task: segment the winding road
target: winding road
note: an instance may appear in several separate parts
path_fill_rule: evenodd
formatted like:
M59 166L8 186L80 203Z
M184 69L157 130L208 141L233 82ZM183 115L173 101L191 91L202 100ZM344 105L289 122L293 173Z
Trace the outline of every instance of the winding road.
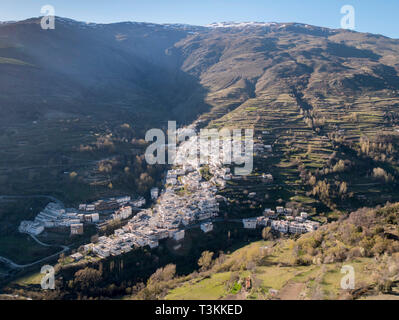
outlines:
M16 269L24 268L33 266L40 263L55 257L62 253L67 251L70 249L68 246L58 245L52 245L44 243L35 236L30 234L28 235L41 246L50 247L59 247L63 249L56 253L38 260L34 262L27 264L22 265L16 263L9 259L5 257L0 256L0 262L3 262L10 266L11 268ZM0 200L7 200L27 198L47 198L54 202L55 202L63 206L62 201L50 195L29 195L25 196L9 195L0 195Z
M18 264L7 258L0 256L0 261L5 263L9 265L10 267L14 269L30 267L50 259L55 257L62 253L68 251L70 248L68 246L58 245L52 245L46 244L37 239L34 235L29 234L32 238L35 241L39 244L43 246L50 247L60 247L63 249L62 250L56 253L38 260L34 262L27 264L22 265Z

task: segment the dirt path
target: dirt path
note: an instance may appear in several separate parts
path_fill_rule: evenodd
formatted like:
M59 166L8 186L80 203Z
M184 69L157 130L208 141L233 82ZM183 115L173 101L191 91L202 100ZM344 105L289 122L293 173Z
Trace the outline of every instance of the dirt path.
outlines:
M302 283L295 283L291 282L287 284L279 291L278 298L282 300L302 300L301 293L304 289L306 284Z
M246 300L248 294L245 290L241 290L239 293L235 294L230 294L223 298L222 300Z

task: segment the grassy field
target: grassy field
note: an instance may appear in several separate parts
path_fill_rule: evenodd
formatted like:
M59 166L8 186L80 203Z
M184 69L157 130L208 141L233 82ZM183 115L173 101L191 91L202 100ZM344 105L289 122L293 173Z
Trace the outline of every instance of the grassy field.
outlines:
M340 273L343 265L352 265L355 271L355 281L359 283L368 284L372 283L371 273L370 270L373 266L373 259L369 258L361 258L343 263L336 263L324 265L296 266L298 267L284 266L290 259L290 249L284 245L273 252L273 255L267 260L266 265L257 267L251 272L247 270L234 272L239 279L245 279L250 275L253 280L259 282L256 290L246 294L247 299L264 299L271 298L269 291L271 289L279 291L275 298L284 299L310 299L315 298L316 289L318 293L318 298L327 299L337 299L344 293L341 287L341 280L344 275ZM210 272L210 275L206 277L199 277L184 283L169 292L165 299L175 300L188 299L221 299L225 297L234 298L229 282L233 272L224 272L216 273ZM270 245L270 242L261 241L253 243L234 252L227 257L227 262L240 260L245 255L256 250L262 250L265 246Z
M179 287L172 291L166 298L168 300L216 300L221 298L227 294L226 289L225 283L229 280L231 274L232 273L228 272L211 275L209 278L202 280L198 281L194 281L188 285Z
M27 287L33 285L40 285L41 281L44 275L38 272L35 272L22 277L10 283L13 285L17 285L22 287L26 286Z

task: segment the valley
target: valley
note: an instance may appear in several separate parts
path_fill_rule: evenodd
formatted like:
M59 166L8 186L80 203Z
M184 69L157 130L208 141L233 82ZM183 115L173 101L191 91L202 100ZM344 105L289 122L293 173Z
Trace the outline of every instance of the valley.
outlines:
M383 214L381 230L351 221L347 231L337 230L339 252L329 252L331 239L308 240L333 229L339 221L347 221L363 208L391 208L391 204L399 202L399 40L341 29L329 29L298 23L216 24L205 27L140 23L86 24L58 17L56 30L43 33L36 18L0 26L0 193L15 199L0 199L0 255L24 265L54 254L61 248L46 248L17 232L21 220L32 220L48 204L48 200L28 197L41 195L60 199L68 209L102 199L127 195L146 198L150 205L131 219L102 230L96 229L78 239L50 232L39 240L72 247L68 254L53 259L61 275L60 286L64 290L53 293L56 298L110 297L171 299L234 298L238 294L250 299L344 297L335 282L343 262L353 261L363 282L361 289L372 287L368 292L375 293L376 281L366 275L375 258L382 265L388 263L381 256L391 249L392 264L396 264L397 240L396 218ZM166 131L168 120L177 121L179 129L197 123L200 129L252 129L254 133L254 168L251 174L241 177L227 176L230 172L220 167L196 167L185 175L175 174L180 168L146 164L144 153L149 144L144 138L148 129L157 128ZM322 227L305 235L282 233L270 223L253 230L243 229L243 220L264 216L267 208L289 208L296 219L303 212ZM102 238L104 247L113 245L115 229L132 251L110 254L111 250L93 246L99 255L79 261L69 261L69 253L75 254L95 236ZM32 296L42 297L37 282L37 270L28 269L14 275L7 291L27 290ZM148 232L164 228L169 231L186 230L183 243L178 236L147 241ZM201 221L214 222L212 232L202 234L197 220L209 208L209 214ZM90 291L81 282L85 272L90 273L99 288ZM212 252L209 265L199 271L197 263L205 252ZM153 187L161 189L161 199L150 199ZM254 289L242 290L246 277L251 277ZM22 281L27 275L34 280L30 292ZM17 241L28 248L25 258L18 250ZM383 292L393 294L398 279L391 279L392 286ZM357 247L352 237L368 239ZM180 180L169 185L173 174ZM126 234L134 234L134 239L126 240ZM351 298L362 297L352 291Z

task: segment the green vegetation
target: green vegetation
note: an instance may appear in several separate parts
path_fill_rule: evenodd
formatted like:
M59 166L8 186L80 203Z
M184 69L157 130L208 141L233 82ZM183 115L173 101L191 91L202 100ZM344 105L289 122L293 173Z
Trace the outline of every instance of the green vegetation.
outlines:
M205 165L200 169L200 173L203 179L207 181L209 181L213 176L210 172L210 170L209 165Z
M230 278L230 273L226 272L227 273L219 273L211 276L201 281L195 281L191 284L187 286L182 286L177 288L165 297L165 299L170 300L178 300L182 299L187 300L216 300L222 298L225 294L226 290L225 286L225 282Z
M0 80L4 92L0 96L0 195L51 195L71 206L105 197L126 194L148 195L149 189L161 183L165 167L148 165L143 156L147 143L143 140L149 128L165 128L167 120L179 120L179 126L198 118L202 127L254 129L256 143L272 146L272 151L255 153L253 174L229 181L220 194L228 200L220 205L222 216L239 219L259 215L265 209L281 205L308 212L314 220L332 223L315 232L296 239L276 240L268 229L250 234L226 223L213 235L194 234L177 254L172 249L177 244L165 242L156 250L136 250L120 258L110 258L103 263L93 259L74 264L62 257L57 266L59 286L63 291L32 294L35 298L90 298L127 296L134 299L224 298L229 297L259 299L276 298L359 298L359 292L341 292L338 286L339 270L343 263L353 263L363 282L358 284L361 293L392 293L397 283L395 274L383 272L397 268L398 238L397 206L389 205L383 209L359 209L399 201L399 133L399 78L397 74L398 41L374 35L288 24L273 26L267 32L262 28L229 30L217 28L192 36L185 30L170 30L156 26L120 25L121 33L135 34L121 42L115 42L114 33L93 28L92 32L77 32L72 46L69 33L55 31L44 38L32 22L0 27L0 48L5 48L10 57L0 59ZM0 219L0 254L18 261L30 261L52 252L53 248L40 247L30 238L17 234L16 228L21 220L32 218L46 203L17 204L0 201ZM56 243L82 244L86 238L68 238L49 233L47 238ZM67 77L60 76L59 61L69 61ZM33 66L28 62L37 60L30 52L41 54L46 63ZM205 181L212 178L209 166L203 166L200 173ZM37 43L56 48L54 52L38 52ZM31 293L36 287L23 281L19 285ZM262 236L265 241L239 247ZM273 181L265 181L262 175L273 174ZM187 194L187 188L181 188L180 194ZM10 285L9 291L21 289ZM67 30L75 30L72 22ZM33 42L22 39L38 39Z
M240 298L255 299L355 299L371 297L381 294L394 296L399 284L397 273L399 269L399 252L397 211L399 213L399 203L379 209L362 209L354 212L344 220L324 226L315 232L303 235L297 240L290 239L254 242L229 254L221 254L213 261L211 252L203 252L199 262L200 270L186 276L169 278L167 283L157 282L157 298L172 299L212 299L231 298L240 293ZM354 290L342 290L341 285L342 274L341 269L343 265L349 265L354 268L356 281ZM247 289L243 285L247 278L251 278L251 288ZM135 298L140 298L143 291L139 291ZM144 290L153 290L148 285Z

